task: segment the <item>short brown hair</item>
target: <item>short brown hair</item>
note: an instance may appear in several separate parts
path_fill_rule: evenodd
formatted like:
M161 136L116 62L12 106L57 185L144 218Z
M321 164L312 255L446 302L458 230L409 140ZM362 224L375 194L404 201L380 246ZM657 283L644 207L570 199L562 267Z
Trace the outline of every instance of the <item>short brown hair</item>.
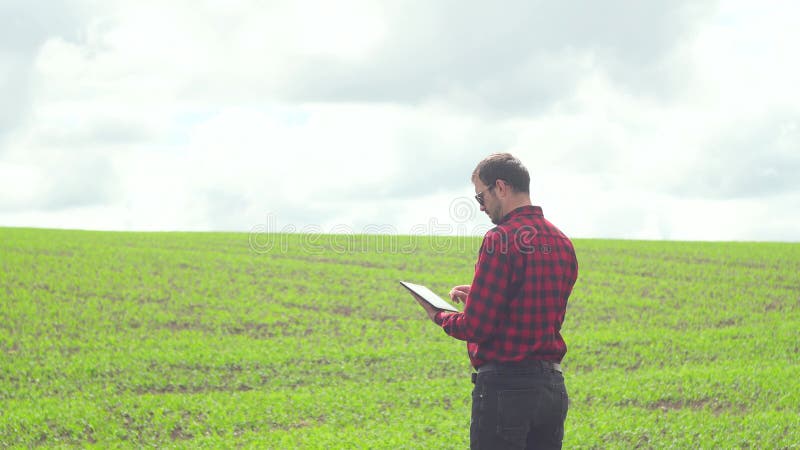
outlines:
M479 179L487 186L493 185L498 179L502 179L516 191L520 192L529 193L530 187L530 176L527 170L520 160L508 153L495 153L482 160L475 168L472 175L472 180Z

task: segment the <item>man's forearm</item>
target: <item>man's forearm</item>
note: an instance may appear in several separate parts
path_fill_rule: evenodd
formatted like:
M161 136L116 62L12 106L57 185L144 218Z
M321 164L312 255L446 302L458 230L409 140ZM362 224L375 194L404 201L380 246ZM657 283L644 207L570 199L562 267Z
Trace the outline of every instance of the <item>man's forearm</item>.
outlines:
M464 323L464 313L440 312L435 318L436 323L440 325L446 333L453 338L466 341L470 337L460 328Z

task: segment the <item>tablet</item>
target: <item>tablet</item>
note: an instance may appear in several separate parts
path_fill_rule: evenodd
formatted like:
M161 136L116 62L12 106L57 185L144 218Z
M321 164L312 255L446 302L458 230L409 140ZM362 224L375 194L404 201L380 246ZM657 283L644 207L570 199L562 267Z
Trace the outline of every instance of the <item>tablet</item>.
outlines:
M401 281L399 282L410 291L418 296L437 309L446 311L459 312L456 308L424 286L407 282Z

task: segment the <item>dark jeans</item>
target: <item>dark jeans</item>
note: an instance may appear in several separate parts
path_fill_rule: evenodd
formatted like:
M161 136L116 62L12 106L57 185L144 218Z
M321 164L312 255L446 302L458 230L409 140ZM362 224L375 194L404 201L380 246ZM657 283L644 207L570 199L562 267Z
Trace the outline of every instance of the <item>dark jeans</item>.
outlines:
M561 448L568 405L568 397L563 376L560 372L534 365L529 367L500 367L496 369L475 374L470 432L470 448L498 450L503 449L544 449Z

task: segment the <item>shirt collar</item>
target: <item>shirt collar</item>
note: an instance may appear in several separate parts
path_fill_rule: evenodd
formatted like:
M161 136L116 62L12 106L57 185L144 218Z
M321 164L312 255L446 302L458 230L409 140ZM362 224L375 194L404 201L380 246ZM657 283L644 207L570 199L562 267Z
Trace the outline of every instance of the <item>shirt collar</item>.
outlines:
M503 223L515 217L520 216L534 215L539 216L543 216L543 212L540 206L529 205L525 205L517 208L511 211L504 216L500 223Z

